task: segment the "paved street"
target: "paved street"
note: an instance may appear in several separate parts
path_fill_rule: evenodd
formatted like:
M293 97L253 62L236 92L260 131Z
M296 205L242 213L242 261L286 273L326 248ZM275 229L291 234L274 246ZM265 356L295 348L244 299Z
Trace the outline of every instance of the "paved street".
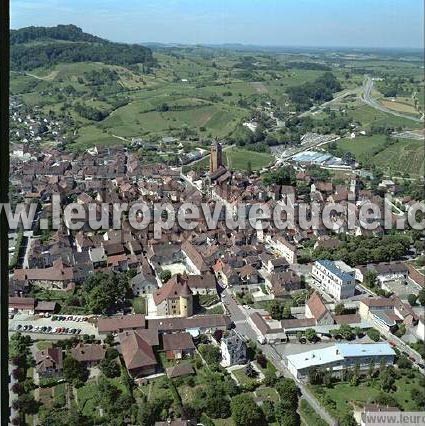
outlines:
M363 88L363 93L361 98L365 103L374 108L380 111L391 114L398 117L402 117L408 119L421 123L423 122L423 117L420 118L401 113L391 109L385 107L379 103L376 99L372 97L373 81L370 77L366 77Z
M408 345L399 338L384 329L377 321L373 321L373 326L386 338L388 342L397 347L401 352L406 354L413 361L420 372L425 375L425 369L420 368L417 364L424 364L424 361L421 356Z
M257 342L257 334L253 329L248 319L250 312L245 310L239 306L233 298L230 291L227 288L223 293L224 297L222 297L223 302L236 326L236 330L242 335L253 341ZM274 346L269 344L263 344L261 348L266 357L270 360L281 374L286 377L294 379L294 378L284 364L281 356ZM320 404L308 389L301 383L297 381L297 384L301 391L302 395L319 415L330 425L334 425L337 423Z

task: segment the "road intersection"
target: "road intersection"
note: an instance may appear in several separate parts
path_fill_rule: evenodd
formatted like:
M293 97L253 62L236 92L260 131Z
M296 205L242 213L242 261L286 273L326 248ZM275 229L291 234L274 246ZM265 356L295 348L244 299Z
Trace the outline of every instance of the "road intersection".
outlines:
M222 301L235 325L236 331L243 336L252 341L257 342L258 335L251 325L249 318L249 311L238 305L230 290L226 289L222 294ZM303 383L297 381L297 384L301 392L302 396L325 421L330 425L336 425L336 421L320 404L314 396ZM295 379L284 364L284 361L276 349L272 344L267 343L260 346L263 352L263 353L283 376L293 379Z

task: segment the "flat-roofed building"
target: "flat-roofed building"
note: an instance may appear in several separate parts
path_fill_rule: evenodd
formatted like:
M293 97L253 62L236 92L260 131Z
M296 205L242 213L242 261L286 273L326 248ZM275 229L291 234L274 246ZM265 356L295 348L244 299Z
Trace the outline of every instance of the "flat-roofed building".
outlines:
M388 343L352 344L344 343L328 347L287 356L287 365L290 372L298 379L307 377L309 372L314 368L320 368L328 370L338 375L344 368L359 365L360 369L368 369L371 363L390 365L394 363L395 352Z

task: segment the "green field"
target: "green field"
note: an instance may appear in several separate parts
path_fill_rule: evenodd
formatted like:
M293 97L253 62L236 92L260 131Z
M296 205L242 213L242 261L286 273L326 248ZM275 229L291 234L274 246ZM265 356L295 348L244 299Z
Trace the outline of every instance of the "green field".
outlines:
M386 135L374 135L372 136L366 136L364 137L360 136L353 139L342 139L337 141L337 147L344 151L348 151L352 153L359 159L365 159L370 157L376 149L383 148L386 140Z
M19 95L23 102L33 108L37 106L46 114L68 119L66 139L73 142L66 147L71 150L82 150L97 145L111 146L128 144L132 138L140 138L160 149L156 151L142 146L138 153L147 161L154 159L176 165L177 146L158 146L165 135L175 137L181 141L187 151L208 145L216 138L237 145L253 143L246 134L239 132L239 125L259 114L268 115L267 107L279 114L283 122L294 114L296 106L287 95L288 88L314 81L326 71L302 66L304 62L325 64L338 79L341 85L341 93L348 93L347 97L339 97L329 108L350 124L355 123L368 132L372 126L384 126L398 129L417 129L422 127L421 123L379 111L363 103L359 98L366 70L373 76L382 76L382 80L376 82L374 96L381 97L386 85L397 78L404 78L402 99L411 104L415 95L419 104L423 104L423 74L418 56L406 62L387 55L372 55L368 58L361 55L322 51L313 57L307 53L243 52L202 47L190 49L176 47L164 50L153 50L158 64L148 72L140 66L126 67L95 62L63 63L32 70L28 73L11 72L11 93ZM424 155L419 142L404 140L379 152L384 142L380 135L341 141L337 144L344 151L350 151L365 165L374 164L388 174L405 174L419 176L423 173ZM234 170L261 170L274 159L267 153L235 148L224 155L225 165ZM326 124L321 125L322 119L329 119L330 109L325 109L309 115L316 129L300 126L300 132L315 131L328 134ZM186 168L208 167L209 158ZM266 133L276 137L280 130L268 127ZM346 123L340 135L351 129ZM114 74L113 81L103 75ZM90 108L101 115L90 114ZM236 140L237 135L248 140ZM263 145L259 151L268 151ZM102 76L93 78L93 73Z
M123 142L116 138L106 133L94 125L83 127L79 130L78 135L79 135L75 143L69 145L70 150L77 149L85 149L96 146L96 145L111 146L122 144Z
M372 135L374 136L359 137L352 139L342 139L337 142L337 148L345 152L350 152L354 154L357 160L366 166L375 165L385 173L391 176L408 174L413 177L423 176L424 172L425 157L424 148L424 142L415 140L407 139L391 140L395 142L386 147L386 135Z
M358 122L365 128L369 128L372 124L386 126L391 127L401 127L411 129L419 129L423 127L421 123L406 118L395 116L389 113L382 112L367 105L362 104L358 107L347 111L348 116L352 118L354 121Z
M233 170L248 170L250 164L251 170L258 170L268 166L275 158L271 155L266 153L262 153L236 148L232 148L224 153L225 164Z
M239 148L233 147L224 150L223 155L223 161L225 165L233 170L248 170L249 165L252 171L264 169L274 161L274 157L270 154L257 152ZM209 165L209 155L200 161L185 167L186 170L195 169L208 169Z
M256 397L261 398L265 400L269 400L275 402L275 403L279 401L279 395L275 389L274 388L266 387L261 387L257 389L256 388L255 395Z
M156 111L146 112L141 112L136 115L136 120L132 112L134 106L120 108L102 122L101 126L104 128L113 129L114 134L126 137L135 137L153 133L168 134L173 131L181 129L185 127L198 129L205 126L205 133L210 133L212 137L223 137L231 132L239 122L243 115L238 110L222 106L210 105L200 106L196 105L191 108L183 110L160 112Z

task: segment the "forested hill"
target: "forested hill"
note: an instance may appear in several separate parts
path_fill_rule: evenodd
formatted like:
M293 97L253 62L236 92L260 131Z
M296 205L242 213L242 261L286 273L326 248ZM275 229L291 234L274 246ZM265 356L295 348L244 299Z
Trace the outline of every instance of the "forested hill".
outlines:
M10 34L11 52L11 69L16 70L27 70L43 66L53 65L60 62L82 62L87 61L102 62L109 64L126 66L141 63L149 66L155 63L150 49L140 45L133 44L115 43L84 32L78 27L74 25L59 25L55 27L28 27L16 30L11 30Z

